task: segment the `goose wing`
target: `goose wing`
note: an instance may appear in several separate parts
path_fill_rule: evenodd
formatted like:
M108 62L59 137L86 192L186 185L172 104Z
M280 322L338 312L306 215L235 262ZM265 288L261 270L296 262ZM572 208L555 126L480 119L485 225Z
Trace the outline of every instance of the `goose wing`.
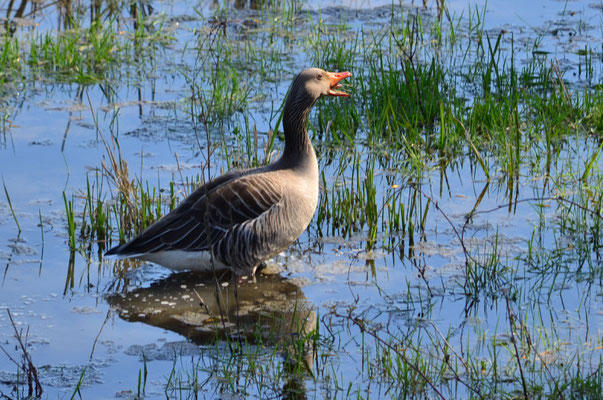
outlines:
M235 226L255 219L280 202L282 197L282 190L263 173L245 175L245 172L238 171L218 178L200 187L171 212L150 226L131 241L108 251L107 255L115 254L125 256L131 256L173 250L200 251L207 250L227 232Z

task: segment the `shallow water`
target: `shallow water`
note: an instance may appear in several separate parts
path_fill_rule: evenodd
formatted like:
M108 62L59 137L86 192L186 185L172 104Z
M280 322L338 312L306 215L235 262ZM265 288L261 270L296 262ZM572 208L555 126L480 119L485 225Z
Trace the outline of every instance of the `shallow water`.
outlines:
M200 168L208 143L204 133L196 137L184 104L189 90L182 71L199 67L192 54L181 49L205 26L213 7L201 4L201 18L189 6L159 2L156 13L167 12L169 32L176 38L170 49L161 49L153 73L138 75L131 71L105 87L54 83L43 79L15 87L3 101L9 125L0 135L0 172L10 200L0 195L0 262L5 265L0 293L0 344L17 361L21 360L7 309L27 340L27 347L48 398L71 396L83 371L82 398L135 397L140 370L149 369L145 398L163 397L172 370L190 370L189 362L201 364L199 381L209 381L198 393L210 399L225 387L212 371L225 367L229 342L204 335L215 321L191 312L184 303L197 302L190 290L191 281L208 290L197 294L208 301L215 292L212 279L175 275L157 265L146 265L116 275L111 261L99 260L96 250L75 252L70 260L63 193L71 200L85 193L87 175L92 178L107 156L95 126L95 118L103 135L116 134L131 173L160 186L179 179L178 166L187 177L208 172ZM471 355L488 361L488 350L479 339L508 331L506 296L513 297L519 317L544 349L557 349L549 355L562 360L580 352L586 372L600 368L603 313L601 249L581 249L580 236L560 229L563 215L553 201L527 201L499 208L513 200L554 196L555 187L546 179L544 160L526 164L515 182L495 170L490 183L470 157L452 162L443 170L432 160L418 184L423 194L406 185L408 178L393 159L375 161L375 185L380 194L396 190L391 183L400 184L400 197L417 196L422 208L431 207L424 231L413 240L398 232L378 232L378 246L368 250L366 228L346 237L314 222L296 244L273 261L280 275L241 283L238 316L251 315L250 320L216 333L222 338L255 337L251 327L257 316L279 311L283 320L289 320L291 311L282 302L294 298L317 315L321 332L334 332L329 354L313 362L316 380L308 376L300 389L317 398L345 397L348 387L366 396L387 396L385 385L372 390L359 376L365 338L344 319L332 315L353 313L385 328L386 337L414 336L418 343L435 343L436 327L456 349L468 347ZM594 63L595 72L589 78L580 70L578 50L586 44L601 49L602 6L593 1L555 2L489 2L485 25L496 36L501 29L513 32L516 43L526 43L521 52L528 58L535 35L544 34L538 51L553 59L557 55L570 84L590 87L601 83L601 59ZM249 125L255 125L264 144L292 75L309 64L311 55L283 55L281 74L265 85L251 85L253 94L267 90L267 98L249 103ZM487 280L471 298L464 294L466 256L457 233L461 232L469 253L478 258L499 254L502 281ZM550 176L562 175L559 171L579 171L598 147L597 141L578 134L569 138L552 164ZM346 15L350 25L378 29L380 21L387 20L388 2L352 1ZM8 382L15 381L17 368L4 354L0 358L1 392L12 396ZM235 398L263 397L258 388L239 382L225 391ZM235 126L244 126L245 116L239 112L230 122L212 131L210 139L218 143ZM337 165L322 157L321 168L327 177L327 191L341 182ZM269 365L274 338L258 343L248 339ZM212 154L212 176L227 168L221 147ZM470 7L461 0L448 2L449 11L458 17ZM341 9L321 6L323 18L339 22ZM253 10L230 10L236 21L255 18ZM535 245L548 260L529 260L527 255ZM133 301L152 293L157 304L150 307ZM45 15L38 29L51 29L54 19ZM317 142L318 155L327 155L328 144ZM288 336L300 329L289 326L277 330ZM343 150L334 157L343 163L350 156ZM480 212L467 222L465 217L477 205ZM362 155L362 169L367 168L371 155ZM317 5L310 2L311 16L318 17ZM464 387L449 390L466 398ZM603 170L603 158L598 157L595 169ZM170 17L196 15L190 21ZM435 10L427 10L424 18L433 18ZM234 134L225 142L240 143ZM22 230L18 233L11 207ZM349 167L343 175L353 180Z

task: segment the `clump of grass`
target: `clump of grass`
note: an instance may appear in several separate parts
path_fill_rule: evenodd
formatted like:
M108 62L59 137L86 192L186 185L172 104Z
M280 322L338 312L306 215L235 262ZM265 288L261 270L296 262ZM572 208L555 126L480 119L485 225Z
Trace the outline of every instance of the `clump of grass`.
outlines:
M3 46L2 52L0 54L0 88L6 83L19 78L23 63L19 42L18 38L15 38L5 35L0 38L0 42Z
M102 190L102 182L99 176L99 172L95 170L95 184L91 185L89 176L87 176L86 183L86 194L81 227L81 237L87 237L91 241L95 240L99 243L100 251L102 251L105 243L109 240L109 233L111 230L110 218L103 206L104 200ZM88 224L84 223L84 219L87 214L89 220Z
M118 34L113 24L96 21L86 28L74 27L57 35L47 33L40 37L32 39L29 51L29 64L36 69L52 75L54 80L82 83L86 84L104 81L111 78L112 72L119 68L118 63L122 61L119 56L127 50L124 42L118 38Z
M354 70L361 46L360 40L362 36L360 32L355 32L349 28L345 21L332 25L328 25L323 21L319 12L318 21L313 21L312 16L309 14L311 33L306 37L308 47L312 50L311 59L311 65L335 71Z
M239 58L242 52L239 44L226 39L226 31L222 24L227 24L226 20L213 26L209 32L199 32L199 46L195 62L198 67L204 66L202 70L183 71L191 91L188 110L194 123L200 121L205 124L207 129L210 125L220 124L245 108L250 94L250 89L245 83L245 77L236 66L239 65L243 66L245 62ZM253 48L248 50L253 53Z
M440 103L447 102L448 96L445 88L446 74L436 57L428 63L419 62L420 57L418 51L419 43L420 20L415 19L408 22L399 34L393 31L389 37L375 35L372 53L367 61L368 66L366 74L360 80L361 89L359 94L365 101L365 112L370 136L374 140L385 139L389 142L404 146L409 143L429 145L430 140L425 131L429 132L440 113ZM384 47L382 41L386 42Z
M305 381L311 376L312 350L325 344L317 342L318 335L313 331L292 336L280 343L273 343L270 336L283 337L282 332L269 332L258 322L256 338L257 343L252 343L246 340L236 340L228 338L223 342L217 342L198 357L175 357L174 364L165 389L168 396L185 393L192 396L198 393L230 393L249 398L262 398L285 395L297 398L306 394ZM282 324L288 324L292 321L282 321Z
M75 215L73 207L73 200L68 200L64 191L63 196L64 203L67 222L67 226L68 240L69 246L72 251L76 250L76 245L75 228L76 230L75 221Z
M81 237L89 242L96 240L99 244L99 253L103 250L106 242L110 241L116 231L121 242L143 230L177 205L179 196L176 191L174 182L170 182L169 189L166 196L159 191L160 181L158 180L159 187L151 186L140 178L130 178L127 163L120 157L115 157L112 149L107 146L110 162L110 167L103 163L103 171L95 171L95 180L93 185L88 179L87 192L83 195L84 201L84 211L82 215L80 229L82 233ZM109 201L103 188L116 188ZM115 144L117 139L113 139Z
M41 76L51 81L86 84L105 82L113 82L121 77L124 71L123 64L139 69L142 63L152 63L158 46L164 47L169 44L170 38L165 32L161 20L152 17L141 8L134 6L131 9L134 25L132 32L118 30L121 8L106 7L90 8L90 22L86 22L84 8L79 8L76 13L65 5L65 29L54 32L38 34L35 31L28 35L17 33L13 36L6 35L1 39L4 43L4 48L0 56L0 65L3 69L0 73L0 85L19 76ZM62 3L56 6L61 9Z

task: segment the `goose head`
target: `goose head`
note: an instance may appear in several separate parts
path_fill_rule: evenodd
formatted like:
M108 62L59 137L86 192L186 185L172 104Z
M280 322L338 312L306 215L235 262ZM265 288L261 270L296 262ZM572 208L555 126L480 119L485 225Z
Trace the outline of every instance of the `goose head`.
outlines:
M350 95L338 90L341 86L339 82L343 79L351 76L351 72L330 72L317 68L309 68L299 73L292 85L291 95L296 97L293 103L298 103L302 97L308 99L313 103L319 98L325 96L340 96L347 97Z
M325 96L337 96L348 97L348 94L339 90L341 86L339 82L343 79L351 76L351 72L328 72L318 68L309 68L299 73L294 80L286 100L283 112L283 124L285 136L285 148L281 159L286 160L293 159L293 155L311 155L314 164L316 163L313 149L307 133L307 121L310 110L319 98ZM290 161L285 161L288 166Z

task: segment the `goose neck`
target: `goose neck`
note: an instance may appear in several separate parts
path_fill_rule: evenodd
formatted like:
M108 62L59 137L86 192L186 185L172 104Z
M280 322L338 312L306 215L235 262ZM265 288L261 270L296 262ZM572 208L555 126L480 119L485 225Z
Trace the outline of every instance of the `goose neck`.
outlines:
M290 96L285 105L283 120L283 125L285 137L285 147L284 154L290 155L304 153L309 150L313 150L307 131L307 124L310 111L316 100L308 96Z

